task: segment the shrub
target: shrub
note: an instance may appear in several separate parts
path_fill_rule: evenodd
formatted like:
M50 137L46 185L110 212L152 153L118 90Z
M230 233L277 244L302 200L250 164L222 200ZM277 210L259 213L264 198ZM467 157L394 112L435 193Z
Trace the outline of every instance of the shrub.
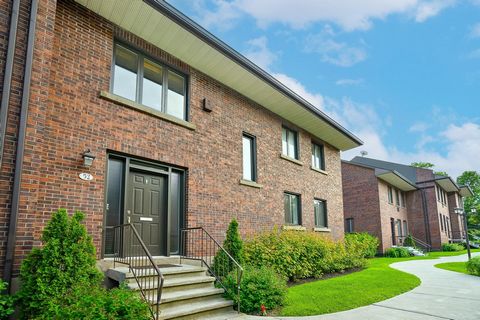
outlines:
M76 285L72 289L68 290L64 298L57 300L58 304L56 308L50 308L49 310L34 318L38 320L57 319L61 320L87 319L104 320L117 319L132 320L136 319L141 320L151 320L151 315L148 305L141 299L139 294L122 286L111 290L107 290L99 286L84 287Z
M291 281L297 279L314 277L319 278L325 273L340 272L347 269L365 266L365 260L359 252L347 251L343 242L336 242L312 232L285 231L281 232L273 230L256 236L245 243L244 251L245 257L245 262L249 265L256 267L266 266L272 269L277 273L287 278Z
M410 251L409 253L408 249L401 247L391 247L393 248L389 248L385 251L384 256L394 258L409 257L410 255Z
M11 314L13 314L14 310L13 303L14 305L14 297L8 294L9 293L3 293L7 290L8 284L5 282L0 280L0 319L8 319Z
M238 231L238 222L233 218L229 225L226 233L226 237L223 244L223 248L242 266L244 264L243 243ZM219 250L216 255L214 259L214 264L213 268L217 276L226 276L230 272L236 268L231 261L223 251Z
M255 268L251 267L245 267L241 282L240 299L241 303L240 308L242 312L251 313L260 313L262 305L268 310L270 310L282 305L285 299L287 291L286 279L278 275L272 270L266 267ZM237 276L236 272L231 272L226 278L226 287L229 288L226 293L226 297L233 300L237 306L238 300L237 292L236 290Z
M448 251L446 252L455 251L460 251L464 250L464 248L461 244L449 243L443 243L442 246L442 251Z
M379 244L378 238L371 235L365 232L363 233L347 233L345 236L345 243L347 251L355 251L360 253L363 257L367 258L371 258L376 255Z
M91 238L87 233L85 228L81 223L84 217L83 213L77 212L70 218L65 209L60 209L52 215L52 219L47 223L42 238L43 248L34 248L21 265L20 277L22 285L19 294L21 308L24 316L28 318L41 315L46 312L58 309L57 304L60 299L65 300L66 294L74 285L88 287L99 285L102 275L95 266L95 249Z
M473 275L480 276L480 256L475 256L477 257L474 257L466 263L466 266L468 273Z
M405 238L404 242L404 246L416 248L416 244L412 236L410 235L409 235Z

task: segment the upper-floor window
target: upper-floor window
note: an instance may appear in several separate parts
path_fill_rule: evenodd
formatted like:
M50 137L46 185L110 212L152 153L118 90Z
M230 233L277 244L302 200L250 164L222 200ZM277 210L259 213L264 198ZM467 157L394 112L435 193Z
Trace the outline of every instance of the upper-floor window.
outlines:
M388 186L388 202L389 204L393 204L393 190L391 186Z
M242 138L243 154L243 180L255 181L257 180L256 171L256 144L255 137L251 135L244 133Z
M346 221L345 232L349 233L354 232L354 218L347 218Z
M161 112L168 114L186 121L187 82L185 76L166 66L146 57L142 54L119 44L115 44L113 74L111 89L114 94L118 95Z
M284 203L285 219L285 223L289 225L301 225L300 206L300 196L295 194L288 193L284 193Z
M327 212L326 201L317 199L315 199L314 202L314 215L315 227L326 228L327 228L328 224L327 223Z
M282 151L283 155L285 155L291 158L299 160L298 159L298 134L297 132L287 128L283 127L282 128Z
M396 206L399 207L400 205L400 201L399 190L397 189L395 189L395 194Z
M405 209L406 205L406 196L405 192L401 192L401 197L402 207L404 207Z
M319 144L313 143L312 144L312 167L316 169L325 170L325 169L324 146Z

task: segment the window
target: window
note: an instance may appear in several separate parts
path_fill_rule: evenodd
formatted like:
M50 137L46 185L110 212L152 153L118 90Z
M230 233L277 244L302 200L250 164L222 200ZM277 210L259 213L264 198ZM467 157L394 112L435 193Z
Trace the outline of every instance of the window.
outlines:
M164 65L155 62L138 52L129 49L116 43L114 51L114 61L112 85L112 92L117 95L144 105L161 112L166 113L180 119L186 120L186 94L187 90L186 77Z
M401 237L403 235L402 230L402 221L399 219L397 219L396 223L397 227L398 237Z
M298 137L297 132L294 131L284 127L282 129L282 153L287 156L298 160Z
M408 236L408 227L407 222L405 219L403 222L403 233L404 231L403 235L405 236Z
M324 170L325 170L324 150L324 146L318 144L312 143L312 167L317 169Z
M398 208L400 205L400 200L399 193L398 189L395 189L395 193L396 205Z
M391 186L388 186L388 203L393 204L393 191Z
M298 195L288 193L284 193L284 201L285 219L285 223L289 225L301 225L300 208L300 196Z
M248 134L244 133L242 138L243 150L243 180L256 181L256 144L255 137Z
M327 220L327 214L326 201L322 200L315 199L314 202L314 213L315 227L323 228L327 228L328 227Z
M404 207L405 209L406 205L406 196L405 192L401 192L402 207Z
M347 218L346 221L346 226L345 230L347 233L351 233L354 232L354 218Z
M444 216L440 214L440 221L441 227L441 231L444 231L443 217Z

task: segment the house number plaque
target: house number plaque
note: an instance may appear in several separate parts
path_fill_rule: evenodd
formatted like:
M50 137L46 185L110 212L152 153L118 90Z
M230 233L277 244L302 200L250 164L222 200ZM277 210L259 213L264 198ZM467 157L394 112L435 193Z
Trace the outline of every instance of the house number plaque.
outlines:
M93 180L93 175L92 175L88 173L80 173L79 176L79 178L86 181L90 181Z

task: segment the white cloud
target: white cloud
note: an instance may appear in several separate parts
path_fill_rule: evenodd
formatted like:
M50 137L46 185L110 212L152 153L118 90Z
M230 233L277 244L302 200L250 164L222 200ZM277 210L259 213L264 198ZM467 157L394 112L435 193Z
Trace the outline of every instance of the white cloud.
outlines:
M476 23L476 24L472 26L469 36L472 38L480 38L480 23Z
M336 81L335 84L341 86L359 85L363 83L364 83L364 79L340 79Z
M418 22L423 22L430 18L439 14L443 10L456 4L456 0L433 0L431 1L425 1L420 3L417 7L415 11L415 20Z
M438 14L443 10L455 4L456 0L368 0L363 1L353 0L320 1L316 0L261 0L193 0L193 7L198 13L200 22L207 27L217 27L222 29L231 28L233 23L237 21L242 13L247 14L254 18L260 27L265 27L273 23L280 23L296 29L305 28L312 24L320 22L335 24L345 31L364 30L371 28L375 20L382 20L393 14L405 14L412 17L418 22L422 22ZM207 9L207 1L213 5L213 10Z
M417 122L413 124L409 129L410 132L425 132L429 127L429 125L427 123L423 122Z
M245 54L246 57L265 70L269 69L274 61L277 60L277 54L273 53L268 47L268 39L264 36L263 36L250 40L246 43L249 45L249 49Z
M318 53L322 62L330 63L336 65L344 67L349 67L366 59L367 54L363 44L360 46L351 46L344 42L341 42L334 39L337 36L333 30L328 24L322 30L322 31L316 34L312 34L308 35L305 41L305 52Z
M468 58L473 59L480 59L480 49L476 49L472 51L467 55Z

